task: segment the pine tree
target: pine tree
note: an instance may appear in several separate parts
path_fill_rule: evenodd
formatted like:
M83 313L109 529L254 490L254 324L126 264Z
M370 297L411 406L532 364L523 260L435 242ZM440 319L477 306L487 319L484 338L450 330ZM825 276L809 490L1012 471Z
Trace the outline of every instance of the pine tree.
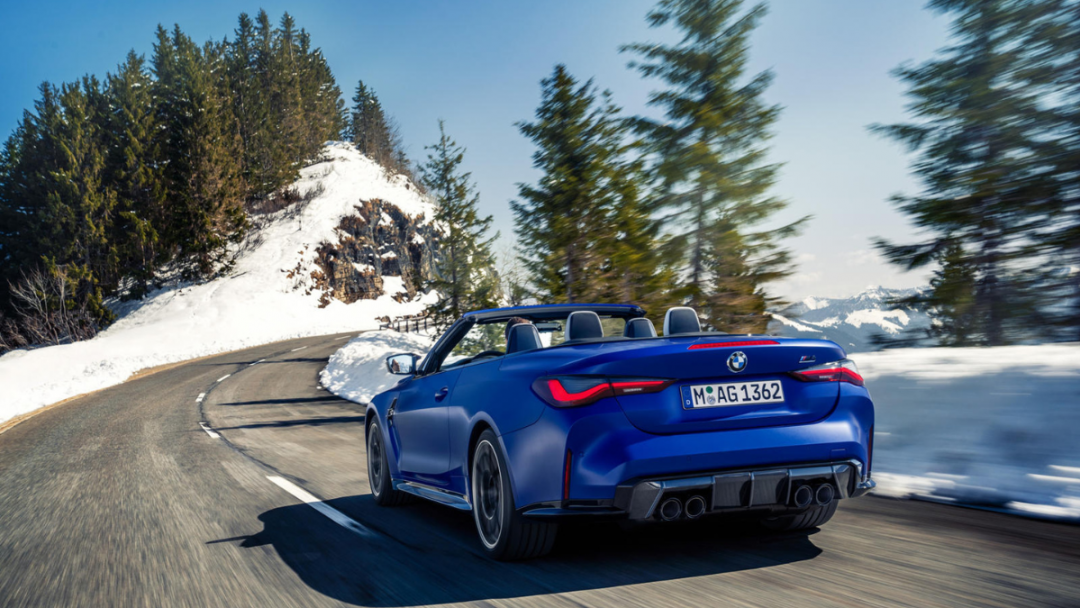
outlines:
M650 312L654 322L660 323L666 310L677 303L673 289L676 283L674 269L664 257L664 245L660 232L662 225L653 217L654 213L645 200L648 180L643 170L641 160L620 162L614 174L610 188L613 195L612 203L607 212L604 224L611 236L600 240L599 248L603 261L603 269L599 279L602 291L599 299L606 301L637 304Z
M743 13L741 0L662 0L647 17L654 28L672 23L682 36L678 44L631 44L622 49L642 56L641 62L632 63L645 77L659 78L668 88L652 95L649 104L664 110L664 120L638 118L633 122L648 153L655 161L652 169L662 189L655 202L664 213L672 257L683 260L685 281L677 293L687 305L695 307L708 325L731 332L763 332L769 319L763 312L773 301L765 292L766 285L791 273L789 253L778 245L779 240L795 234L806 218L771 231L758 228L787 204L767 194L776 179L777 165L766 164L766 142L780 109L766 103L762 97L773 76L768 72L745 78L749 36L766 12L762 4Z
M394 155L391 129L375 92L364 84L363 81L359 81L353 99L351 128L352 140L358 150L388 169L393 169Z
M471 182L471 174L461 172L460 166L463 161L465 150L446 134L443 121L439 120L440 137L437 143L425 148L432 151L421 169L422 179L435 203L434 221L441 229L439 245L441 259L436 266L437 276L428 287L439 292L439 300L427 309L439 329L449 326L468 311L497 307L500 299L498 275L495 271L491 244L499 235L487 237L493 216L480 217L478 210L479 196Z
M118 195L117 212L107 239L117 247L120 267L132 282L129 296L138 297L149 291L159 266L168 261L167 252L162 246L159 231L165 229L166 203L159 130L154 111L154 100L151 93L153 82L145 67L145 60L131 51L116 74L108 76L107 96L109 111L104 124L110 156L107 160L107 183Z
M598 94L591 80L581 84L561 65L557 65L551 77L542 80L542 98L533 123L518 123L520 131L537 145L532 165L543 173L536 185L519 184L520 201L511 202L523 264L528 271L537 294L543 301L578 302L601 300L606 288L601 279L608 251L604 244L617 237L606 225L618 195L614 187L618 182L624 128L608 92Z
M323 146L327 141L339 139L345 127L345 107L340 90L320 49L311 49L310 35L301 28L299 39L299 48L301 60L301 96L303 100L303 111L305 131L302 143L305 160L312 161L321 151Z
M1039 286L1043 297L1052 302L1049 322L1058 329L1054 336L1068 340L1080 340L1080 173L1076 169L1080 164L1080 4L1071 0L1033 0L1028 8L1029 36L1022 45L1029 52L1023 57L1029 65L1023 73L1025 85L1043 93L1041 101L1055 116L1053 138L1043 141L1040 156L1048 168L1044 173L1051 177L1052 194L1047 199L1047 220L1032 240L1040 260L1048 262L1047 283Z
M272 144L269 128L270 121L265 72L269 58L264 55L268 50L269 25L265 12L260 12L260 22L267 28L256 30L254 23L246 13L242 13L239 18L234 40L229 46L227 65L228 77L232 87L233 112L237 120L242 149L242 173L246 186L245 199L250 200L261 198L272 189L276 181L266 176L272 163L268 156L266 148Z
M238 131L230 106L231 101L213 78L213 72L222 66L222 50L211 43L201 49L176 27L171 36L159 26L153 57L158 121L165 126L166 168L165 176L172 209L169 239L178 249L185 276L195 279L209 278L230 265L228 245L238 242L246 225L242 206L243 186L238 159L240 145Z
M986 345L1003 345L1034 330L1029 306L1035 295L1018 278L1030 260L1028 247L1045 221L1045 199L1052 186L1046 170L1046 156L1059 136L1049 112L1039 104L1042 87L1026 78L1034 77L1027 47L1032 5L1005 0L935 0L930 7L954 16L952 36L955 42L923 65L900 67L895 74L909 85L910 110L918 122L874 127L876 131L897 140L920 155L913 168L924 188L918 196L894 196L894 204L931 236L922 242L902 246L879 239L877 245L892 262L912 269L946 258L950 272L939 275L934 290L946 295L955 288L947 282L955 277L965 281L974 276L975 286L972 316L977 328L957 327L964 341L974 334ZM959 334L943 341L950 344L961 339Z

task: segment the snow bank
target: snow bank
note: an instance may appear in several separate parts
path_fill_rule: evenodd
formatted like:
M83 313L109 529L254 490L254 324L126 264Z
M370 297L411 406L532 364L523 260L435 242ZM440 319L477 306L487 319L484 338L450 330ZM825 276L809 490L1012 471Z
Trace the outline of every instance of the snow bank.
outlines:
M433 338L425 335L390 331L378 331L365 333L353 339L331 356L326 367L320 374L320 384L333 394L358 403L368 403L374 395L382 392L397 383L402 377L389 374L384 361L388 355L399 353L413 353L425 355L433 344Z
M903 349L851 355L866 379L876 406L874 473L880 495L919 498L987 506L1035 516L1080 519L1080 443L1075 436L1080 424L1080 344L989 348L965 348Z
M337 240L334 230L343 216L352 214L360 200L379 198L394 204L409 215L432 216L430 204L403 177L387 178L382 168L359 153L349 144L331 143L326 146L327 161L304 169L296 185L301 193L323 191L306 205L300 217L289 217L289 210L278 214L260 233L261 241L239 257L232 275L199 285L159 291L143 301L126 305L117 311L122 319L93 339L84 342L5 354L0 360L0 422L66 398L118 384L141 369L290 338L378 328L377 317L419 313L425 302L396 303L391 290L377 300L362 300L348 305L336 300L320 310L317 293L305 294L318 243ZM297 268L301 270L290 280L285 271Z

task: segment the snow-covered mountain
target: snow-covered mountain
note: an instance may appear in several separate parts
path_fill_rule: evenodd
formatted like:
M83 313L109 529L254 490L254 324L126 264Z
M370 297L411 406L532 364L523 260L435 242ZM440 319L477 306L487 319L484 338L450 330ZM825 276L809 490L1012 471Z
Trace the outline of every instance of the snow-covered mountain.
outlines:
M92 340L31 350L11 351L0 358L0 421L79 394L118 384L141 369L290 338L378 328L379 319L422 312L426 301L417 286L430 263L436 239L431 226L432 205L404 176L391 175L348 143L334 142L327 145L321 162L303 169L294 187L307 202L270 215L237 255L235 266L229 274L201 284L172 286L153 293L145 299L115 306L120 319Z
M908 307L895 307L888 304L889 300L905 297L917 293L915 289L900 290L875 287L848 298L827 298L809 297L780 311L772 313L773 320L767 329L770 334L791 337L826 339L836 342L849 352L861 352L879 350L872 340L873 336L897 337L908 330L926 328L930 323L928 316L924 313Z

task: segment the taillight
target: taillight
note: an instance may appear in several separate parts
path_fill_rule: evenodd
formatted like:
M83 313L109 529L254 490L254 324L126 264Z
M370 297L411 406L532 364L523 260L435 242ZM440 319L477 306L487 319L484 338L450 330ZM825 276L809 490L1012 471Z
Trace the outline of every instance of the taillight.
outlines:
M663 390L672 384L674 380L650 379L611 379L611 385L616 396L646 393L655 393Z
M859 374L855 363L849 359L844 359L839 361L832 362L796 371L790 372L793 377L804 382L847 382L857 386L864 386L864 378Z
M646 378L611 378L580 376L539 377L533 384L533 390L549 405L562 408L588 405L607 397L659 392L671 385L674 380Z

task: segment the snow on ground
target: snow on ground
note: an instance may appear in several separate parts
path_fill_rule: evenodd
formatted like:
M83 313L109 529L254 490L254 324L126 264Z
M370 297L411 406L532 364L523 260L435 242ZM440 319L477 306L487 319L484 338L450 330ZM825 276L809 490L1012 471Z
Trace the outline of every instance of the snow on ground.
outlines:
M144 301L123 305L120 320L90 341L9 353L0 358L0 422L63 399L117 384L141 369L289 338L378 328L377 317L418 313L425 307L423 302L397 303L391 296L402 289L399 277L386 277L387 294L375 300L363 300L348 305L336 300L320 310L317 292L306 296L304 279L310 271L319 242L337 240L333 231L343 216L352 214L361 200L379 198L396 204L405 214L432 216L431 207L403 177L387 178L382 169L348 144L332 143L325 148L329 160L304 169L296 186L303 193L320 186L323 190L303 210L301 217L289 217L289 210L279 214L261 233L262 242L240 256L231 275L200 285L158 291ZM300 261L300 279L288 279L285 270L296 268Z
M1080 520L1080 445L1075 432L1080 426L1080 343L988 348L901 349L851 355L865 378L876 407L873 474L878 484L878 495L921 498L993 507L1030 515Z
M876 407L873 475L879 485L876 494L899 498L919 498L992 507L1032 516L1080 520L1080 443L1075 436L1080 424L1080 344L989 348L950 348L902 349L852 355L865 378ZM385 370L385 356L399 352L426 353L431 343L428 337L390 332L372 332L355 338L333 356L321 376L323 385L337 395L363 404L398 380Z
M348 400L364 404L370 402L371 398L396 384L403 377L390 374L386 367L385 360L390 354L409 353L425 355L433 344L432 337L420 334L390 331L367 332L351 340L334 354L320 374L320 384L332 393Z

